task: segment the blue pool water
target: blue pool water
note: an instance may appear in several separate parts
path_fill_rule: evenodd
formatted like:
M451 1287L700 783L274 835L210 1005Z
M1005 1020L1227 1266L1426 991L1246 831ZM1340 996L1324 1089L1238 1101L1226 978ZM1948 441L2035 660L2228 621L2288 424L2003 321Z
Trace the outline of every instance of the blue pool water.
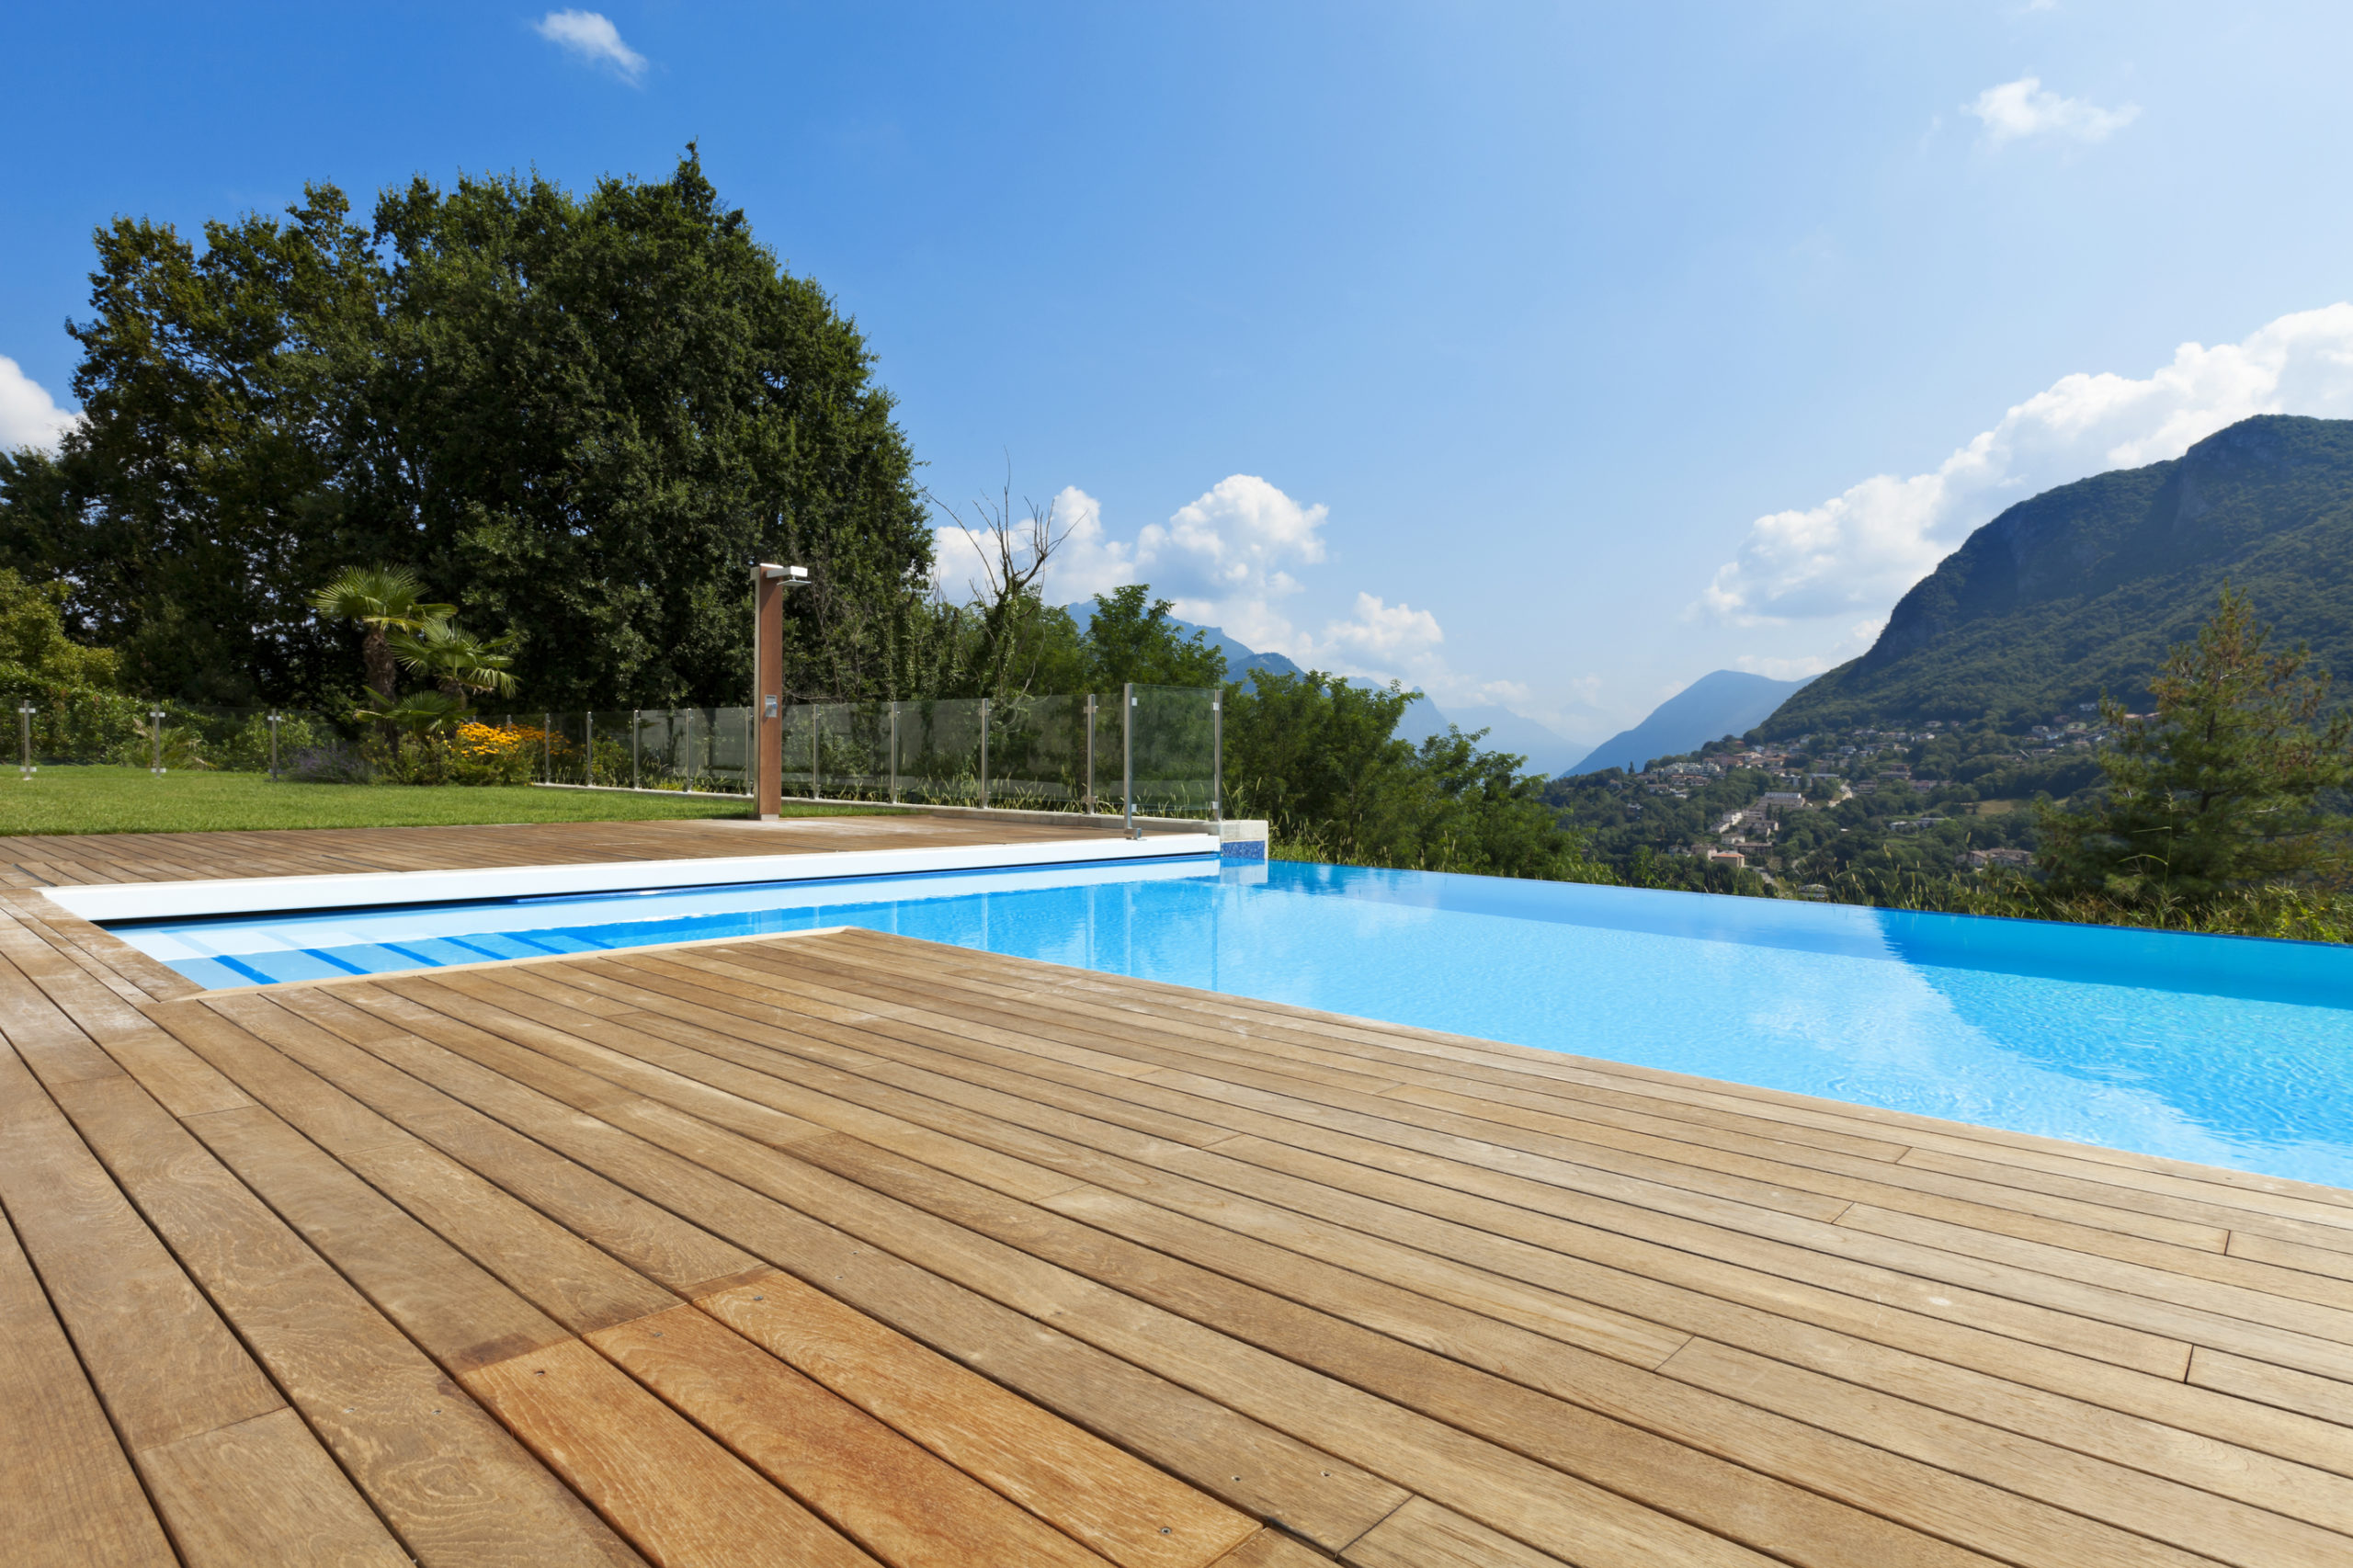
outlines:
M844 925L1639 1064L2322 1182L2353 1186L2353 950L2311 944L2174 935L1678 893L1283 863L1243 869L1197 858L1120 865L704 889L276 916L115 924L117 933L207 986L246 984Z

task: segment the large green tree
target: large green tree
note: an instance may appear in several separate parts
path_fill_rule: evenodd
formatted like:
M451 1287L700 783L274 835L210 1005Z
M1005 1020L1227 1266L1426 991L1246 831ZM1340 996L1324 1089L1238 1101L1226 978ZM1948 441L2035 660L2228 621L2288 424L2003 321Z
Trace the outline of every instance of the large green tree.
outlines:
M2328 676L2314 668L2304 647L2274 652L2247 596L2228 586L2194 642L2175 646L2151 687L2156 711L2134 720L2111 699L2102 709L2117 737L2101 757L2107 788L2086 810L2043 812L2039 862L2055 893L2092 893L2126 903L2165 899L2198 904L2232 892L2343 872L2349 863L2346 823L2325 808L2326 794L2353 786L2353 713L2327 711Z
M692 149L665 182L610 179L578 196L538 176L464 178L446 191L421 180L383 196L365 226L333 186L313 187L284 217L208 223L200 250L166 225L125 219L98 233L90 319L70 328L85 350L74 386L87 415L54 461L18 455L0 477L0 500L28 526L7 562L66 582L74 629L124 650L125 678L158 694L222 700L315 700L348 689L358 629L318 619L308 598L344 567L382 562L415 569L428 597L457 603L484 635L516 634L515 675L532 707L635 706L744 701L750 683L749 565L764 558L808 564L813 585L789 601L788 676L796 699L906 695L926 636L930 540L909 453L862 337L813 282L788 274L712 189Z

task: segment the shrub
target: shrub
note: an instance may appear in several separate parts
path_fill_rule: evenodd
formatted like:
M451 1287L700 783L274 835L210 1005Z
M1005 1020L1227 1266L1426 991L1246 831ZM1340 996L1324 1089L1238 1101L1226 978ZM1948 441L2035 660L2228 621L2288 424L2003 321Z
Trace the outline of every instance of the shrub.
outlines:
M538 766L544 739L540 732L529 729L500 727L478 722L464 722L447 744L449 755L445 769L449 783L484 786L518 786L529 783Z
M375 782L375 767L360 747L348 743L335 742L303 748L286 756L281 777L294 782L348 784L368 784Z

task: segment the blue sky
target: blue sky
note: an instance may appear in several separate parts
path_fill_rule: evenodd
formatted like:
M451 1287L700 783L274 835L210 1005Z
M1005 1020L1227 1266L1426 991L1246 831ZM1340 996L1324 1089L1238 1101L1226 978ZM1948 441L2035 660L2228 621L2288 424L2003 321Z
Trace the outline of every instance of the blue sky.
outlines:
M411 176L533 167L576 186L610 172L660 177L694 138L712 178L792 268L818 278L867 331L933 488L955 499L1012 483L1077 526L1056 578L1066 597L1142 577L1249 642L1328 666L1408 678L1457 708L1491 700L1594 739L1713 667L1802 673L1859 652L1900 591L2003 504L2084 472L2165 457L2231 419L2265 409L2353 416L2353 208L2347 199L2353 7L2021 4L713 6L612 1L565 15L476 0L465 6L17 8L0 70L10 168L0 210L0 439L39 439L71 399L66 317L85 310L91 228L124 212L180 223L288 203L306 179L334 180L359 198Z

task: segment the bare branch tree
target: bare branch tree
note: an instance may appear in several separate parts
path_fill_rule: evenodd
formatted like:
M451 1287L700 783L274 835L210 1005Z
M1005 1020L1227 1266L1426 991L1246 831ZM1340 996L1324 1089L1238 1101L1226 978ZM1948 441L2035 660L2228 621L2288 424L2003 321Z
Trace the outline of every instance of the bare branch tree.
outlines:
M954 521L970 542L983 580L967 580L966 587L980 635L976 672L980 687L986 694L1003 694L1023 629L1039 608L1038 584L1051 557L1068 537L1070 525L1060 521L1058 498L1042 506L1025 495L1023 512L1017 513L1012 504L1010 463L999 498L976 497L967 513L926 490L926 501ZM936 584L936 591L945 597L945 584Z

